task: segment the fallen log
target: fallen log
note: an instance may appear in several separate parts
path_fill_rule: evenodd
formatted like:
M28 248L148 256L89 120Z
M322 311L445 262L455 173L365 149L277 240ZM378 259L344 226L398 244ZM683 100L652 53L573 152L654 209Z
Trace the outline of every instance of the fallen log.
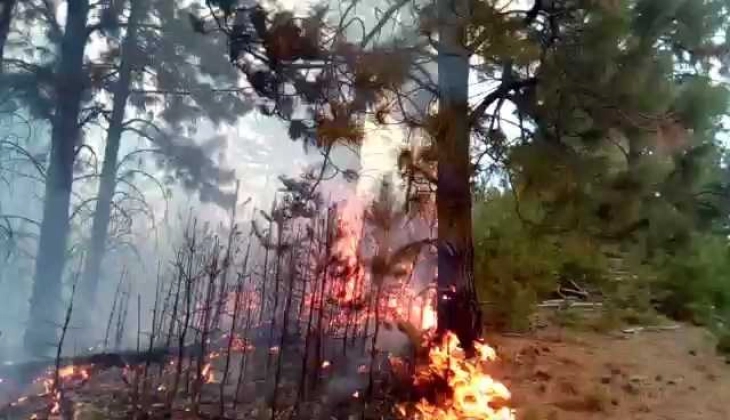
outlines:
M122 368L126 366L139 365L147 363L154 364L163 364L172 353L172 349L159 348L152 351L138 352L134 351L110 352L82 355L70 357L64 357L59 360L59 368L71 366L88 366L102 370L117 367ZM20 384L30 384L34 380L55 370L56 359L50 358L15 363L7 362L0 367L0 378Z
M671 325L659 326L648 326L636 327L624 329L621 331L625 334L635 334L646 331L647 332L653 332L670 331L679 329L681 325L675 324Z
M604 305L600 302L582 302L576 301L569 299L556 299L544 301L536 306L539 308L564 308L562 307L571 308L599 308Z

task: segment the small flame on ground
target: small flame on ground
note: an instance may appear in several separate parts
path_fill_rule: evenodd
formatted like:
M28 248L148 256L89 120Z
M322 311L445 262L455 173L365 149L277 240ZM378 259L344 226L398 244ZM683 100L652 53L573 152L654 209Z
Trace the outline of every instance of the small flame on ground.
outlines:
M59 393L58 391L54 393L53 398L52 405L50 411L51 414L59 414L60 412L60 402L61 398L60 391Z
M330 362L325 360L324 362L323 360L321 367L322 369L326 369L330 367L331 365L331 363Z
M63 380L68 379L74 379L87 380L90 376L88 370L88 368L83 366L70 365L60 368L58 374L59 374L59 378Z
M240 337L234 337L231 346L231 352L248 352L253 351L255 347L245 339Z
M204 379L206 383L214 383L215 381L215 376L214 372L210 363L206 363L203 368L201 372L201 375Z
M43 385L44 392L38 395L44 397L50 397L49 408L49 414L56 415L60 414L61 408L61 402L62 396L61 391L63 384L74 383L82 383L90 378L89 370L92 366L82 366L71 365L60 367L57 371L53 370L47 371L45 375L34 380L34 383L39 383ZM25 396L16 400L11 406L21 404L29 398ZM58 381L55 380L57 375Z

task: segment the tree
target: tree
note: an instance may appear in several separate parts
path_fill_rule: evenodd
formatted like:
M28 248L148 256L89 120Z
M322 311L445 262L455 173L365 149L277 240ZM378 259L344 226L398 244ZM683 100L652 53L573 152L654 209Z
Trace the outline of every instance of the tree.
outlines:
M16 0L8 0L0 4L0 72L2 72L5 46L10 30L11 23L16 3Z
M130 14L125 26L126 30L120 49L119 63L110 57L112 83L108 82L113 98L108 124L103 163L88 249L83 274L80 302L87 324L94 305L107 241L109 223L117 184L121 181L127 182L125 173L119 173L119 149L125 132L140 135L149 139L156 153L165 156L166 165L184 179L185 187L200 189L202 201L213 201L222 206L229 206L230 197L219 190L218 183L224 184L233 180L232 171L219 171L205 153L193 144L186 145L175 139L161 122L154 121L155 116L174 129L193 124L197 118L206 118L217 123L234 121L251 108L246 91L237 87L235 73L218 47L222 37L191 38L194 29L179 20L178 15L188 10L176 7L173 2L162 0L130 0ZM124 118L131 108L146 114L144 118ZM145 86L146 74L153 73L152 88ZM163 109L156 114L150 109L156 107ZM152 16L157 17L157 23L152 23ZM106 75L96 75L105 80ZM213 83L206 81L206 77L212 79Z
M89 5L88 0L68 0L67 5L67 15L58 55L59 59L54 73L53 88L55 105L52 117L51 152L47 175L43 212L30 307L30 314L25 337L25 347L33 354L45 354L48 340L57 335L52 322L57 319L60 313L61 280L66 259L66 242L69 226L69 208L73 178L73 165L80 139L79 120L85 88L84 71L84 54L89 34L88 21Z
M439 104L438 127L434 135L438 157L436 198L438 225L438 317L439 329L454 331L467 351L472 350L472 344L481 334L481 316L474 289L473 245L472 241L470 137L471 131L469 124L469 52L467 48L467 26L469 22L471 5L466 0L438 0L437 5L439 38L437 47Z
M583 151L612 144L626 152L627 172L615 178L615 194L642 177L641 162L657 144L669 147L699 134L696 122L682 105L692 83L706 87L706 92L722 89L708 77L718 63L727 68L727 50L716 36L727 29L728 1L720 0L663 2L656 0L596 1L576 0L534 1L529 9L504 8L497 2L441 1L417 9L428 42L407 42L370 49L336 36L336 41L325 45L314 33L339 33L339 27L326 27L321 20L299 19L283 12L270 17L261 6L239 7L232 1L211 1L214 19L231 39L231 60L241 68L260 95L271 100L271 112L289 120L295 138L308 130L313 144L330 147L333 139L357 142L363 139L353 114L376 112L386 92L398 96L398 89L415 74L416 60L435 59L439 66L439 81L433 89L439 100L439 113L423 123L433 142L428 158L439 163L436 174L439 233L439 282L449 306L440 301L440 329L455 328L466 348L477 334L478 312L473 303L469 180L475 173L469 143L477 143L480 153L509 159L513 169L523 175L520 156L539 160L549 175L553 156L577 174L590 167ZM552 198L559 207L579 189L590 190L590 177L560 178L560 187ZM308 124L291 118L291 100L281 95L285 85L292 86L314 113ZM468 76L471 59L479 59L475 69L490 88L470 110ZM320 69L315 83L301 76L302 68ZM653 190L636 189L631 201L640 203ZM601 201L592 195L581 195L581 201L601 206ZM380 67L367 60L376 54L390 65ZM514 124L517 138L509 139L504 125ZM713 120L726 109L712 109ZM333 120L339 130L331 130Z
M220 169L210 157L214 143L210 142L202 147L180 134L181 128L194 126L196 118L209 115L215 124L237 118L250 108L246 92L233 83L218 90L221 84L236 80L237 75L220 49L210 47L221 41L222 37L187 42L193 32L184 20L182 24L175 14L182 12L172 1L151 1L147 3L133 2L135 13L125 23L120 17L127 2L105 1L92 6L86 1L67 1L65 25L57 22L55 4L44 2L25 2L17 6L18 27L34 29L32 45L23 46L5 61L7 71L3 75L4 94L35 118L49 120L51 124L51 150L46 179L46 190L31 301L30 317L25 341L29 350L42 355L45 343L54 336L52 324L60 312L62 285L71 217L72 190L81 151L94 150L83 140L92 125L107 122L108 148L102 170L97 209L92 228L92 237L83 276L85 308L93 301L101 263L106 245L109 221L116 204L113 200L131 196L114 188L121 183L139 194L132 182L135 177L150 175L141 170L125 168L122 172L118 156L123 133L129 133L150 139L154 146L151 151L165 157L157 162L175 179L181 179L185 188L199 190L203 200L216 201L224 205L227 197L217 186L234 180L233 171ZM104 38L110 47L96 60L84 53L92 35ZM146 114L144 118L126 118L127 104ZM111 110L98 94L107 90L113 98ZM136 161L126 157L138 156L144 151L135 151L121 160L126 164ZM118 37L120 33L126 34L121 56ZM150 91L148 73L155 73ZM148 109L152 105L161 111L157 114ZM141 15L144 21L134 22Z
M124 127L124 118L132 82L135 51L137 50L139 27L148 10L147 0L131 0L129 18L127 24L127 29L121 48L121 56L117 79L112 89L113 97L111 115L109 119L104 157L100 178L96 209L94 213L88 251L82 279L81 300L83 309L90 312L95 300L102 260L106 246L106 241L111 212L112 201L117 179L117 163L119 150Z

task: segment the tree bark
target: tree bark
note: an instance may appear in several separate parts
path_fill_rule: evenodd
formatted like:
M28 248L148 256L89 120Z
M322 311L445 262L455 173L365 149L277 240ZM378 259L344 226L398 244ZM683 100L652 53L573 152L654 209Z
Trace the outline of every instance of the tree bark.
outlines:
M473 258L470 175L470 135L468 97L469 53L465 46L465 27L469 17L469 0L438 0L439 26L438 70L439 104L438 128L435 137L438 154L437 204L438 220L438 330L442 333L449 331L456 333L466 351L472 350L474 340L479 337L481 326L480 314L473 285Z
M17 0L5 0L0 3L0 74L4 72L3 68L4 48L8 37L13 14Z
M89 326L95 302L106 245L111 214L112 202L116 186L118 156L123 129L125 111L130 93L131 82L134 65L133 61L134 51L137 43L139 23L144 17L147 0L132 0L129 21L126 34L122 46L122 53L118 79L115 85L111 116L108 129L103 163L92 226L92 230L83 274L81 295L82 321L85 326Z
M56 340L56 331L54 323L58 318L62 304L62 277L65 264L66 245L69 228L69 207L73 176L73 166L76 148L79 141L79 117L84 86L83 67L85 47L88 39L87 19L89 10L89 0L68 0L65 29L60 48L60 61L55 77L56 104L52 124L50 163L48 168L41 227L30 306L30 312L24 342L27 352L40 356L48 354L49 344Z

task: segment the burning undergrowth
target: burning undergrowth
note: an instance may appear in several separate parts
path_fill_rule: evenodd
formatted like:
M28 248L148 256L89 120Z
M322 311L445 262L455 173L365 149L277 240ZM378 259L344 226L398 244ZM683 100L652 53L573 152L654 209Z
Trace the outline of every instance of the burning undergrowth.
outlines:
M428 336L426 346L428 350L427 361L417 364L413 378L413 390L416 403L411 405L403 404L399 406L399 411L404 417L425 420L491 419L496 420L515 420L514 412L509 406L510 392L504 385L487 374L488 363L496 360L496 354L492 348L481 342L475 344L475 357L467 357L460 345L455 334L448 332L438 337L434 333Z
M74 418L78 413L92 411L100 418L302 419L341 418L497 419L514 418L506 404L510 393L484 373L483 364L495 355L487 345L477 345L478 360L467 360L451 333L436 339L433 246L422 226L415 225L382 199L368 206L354 199L319 216L300 218L279 208L263 215L267 226L252 228L247 236L233 230L226 241L191 224L166 276L158 278L151 325L144 327L127 311L135 297L131 285L119 286L109 316L101 353L57 360L57 364L38 362L35 370L26 365L0 369L0 378L14 378L15 390L0 381L0 395L7 400L0 414L8 418ZM122 350L120 336L136 335L135 349ZM141 296L136 303L139 319ZM125 326L130 318L136 327ZM412 355L428 354L420 360Z

